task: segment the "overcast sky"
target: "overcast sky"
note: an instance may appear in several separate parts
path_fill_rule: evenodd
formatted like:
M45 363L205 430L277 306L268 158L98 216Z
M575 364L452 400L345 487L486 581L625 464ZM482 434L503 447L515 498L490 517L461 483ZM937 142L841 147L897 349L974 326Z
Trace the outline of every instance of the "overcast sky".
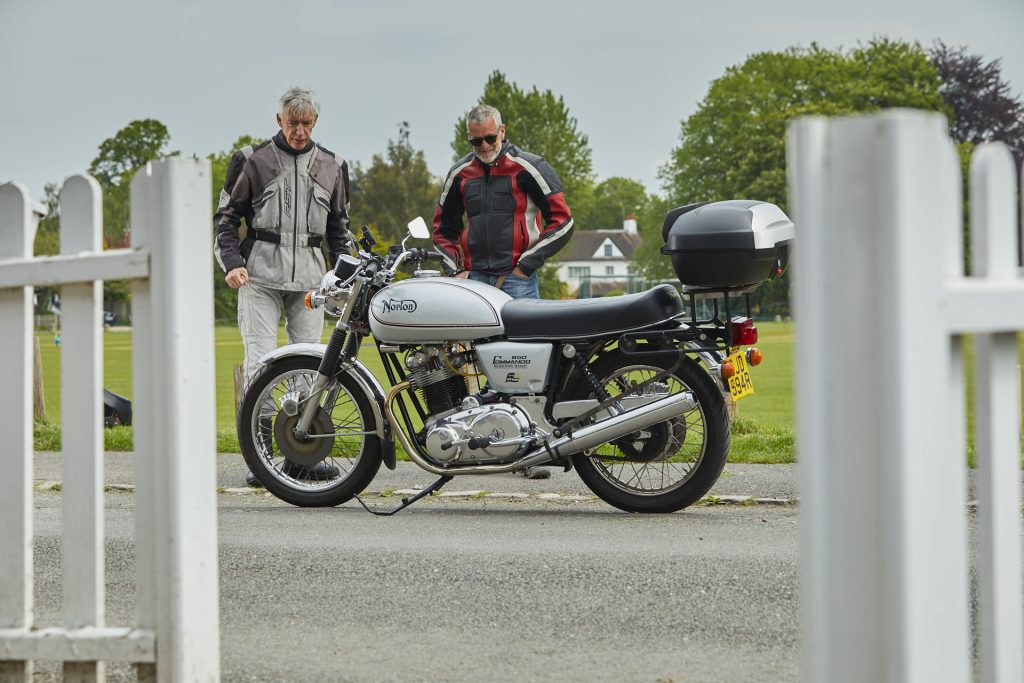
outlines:
M413 146L424 151L431 171L439 176L450 166L452 123L477 101L489 74L496 68L525 90L534 86L560 94L590 140L597 177L626 176L643 182L650 191L660 190L657 172L679 140L680 121L692 113L714 79L752 53L817 42L828 48L851 47L877 36L964 46L988 59L1002 58L1003 74L1016 96L1024 89L1024 0L785 0L668 0L464 2L397 0L324 1L114 0L0 0L0 182L19 181L39 200L44 184L86 170L101 142L134 119L157 118L169 127L172 149L202 156L227 149L243 133L267 138L277 130L274 119L279 95L292 84L314 88L323 104L315 139L351 161L366 164L396 136L398 122L409 121ZM515 121L509 121L509 138L515 142Z

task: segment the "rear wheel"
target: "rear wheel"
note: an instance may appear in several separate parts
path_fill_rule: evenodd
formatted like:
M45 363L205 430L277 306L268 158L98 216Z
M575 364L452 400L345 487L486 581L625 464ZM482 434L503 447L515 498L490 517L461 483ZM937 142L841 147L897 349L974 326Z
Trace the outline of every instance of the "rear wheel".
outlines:
M729 420L721 391L709 374L693 360L685 358L672 373L646 388L643 392L667 395L683 391L692 393L696 404L694 409L669 420L650 426L598 447L572 456L575 468L586 485L603 500L620 509L633 512L665 513L680 510L699 500L711 489L723 470L730 443ZM615 351L596 361L590 368L601 384L613 397L668 369L677 361L675 355L655 356L628 355ZM594 397L594 391L588 382L580 377L574 389L575 398Z
M299 438L293 433L300 416L289 416L282 406L290 397L299 400L308 393L316 378L320 358L307 356L293 356L273 362L254 378L243 399L238 418L238 436L244 459L252 472L273 495L294 505L315 507L340 505L365 489L378 471L381 461L379 440L375 433L374 416L367 397L349 376L342 374L329 383L306 438Z

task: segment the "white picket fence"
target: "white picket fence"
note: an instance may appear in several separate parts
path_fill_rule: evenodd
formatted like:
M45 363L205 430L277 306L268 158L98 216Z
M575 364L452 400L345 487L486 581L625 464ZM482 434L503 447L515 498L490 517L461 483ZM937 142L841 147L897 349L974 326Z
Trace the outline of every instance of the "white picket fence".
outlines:
M801 233L795 256L798 378L797 426L801 480L803 679L818 682L956 682L972 680L1013 683L1024 680L1021 541L1020 388L1016 333L1024 328L1024 282L1018 273L1018 223L1013 160L1003 144L980 145L971 162L970 192L972 275L963 275L961 168L941 115L898 110L862 117L799 120L788 131L791 204ZM977 470L976 647L972 647L965 461L966 421L963 334L974 334Z
M141 681L219 681L219 630L216 513L214 369L212 291L208 253L211 214L209 165L206 161L171 159L149 164L137 173L131 184L132 249L102 251L101 190L93 178L81 175L68 178L61 191L61 255L32 258L33 244L40 210L22 186L11 183L0 186L0 349L4 380L0 398L0 521L0 682L32 681L33 660L63 660L65 681L103 681L105 661L134 662ZM137 580L135 624L121 628L105 625L102 393L102 280L129 279L132 287L135 469L135 539ZM32 420L33 286L62 286L62 388L63 626L36 625L33 613L33 425Z

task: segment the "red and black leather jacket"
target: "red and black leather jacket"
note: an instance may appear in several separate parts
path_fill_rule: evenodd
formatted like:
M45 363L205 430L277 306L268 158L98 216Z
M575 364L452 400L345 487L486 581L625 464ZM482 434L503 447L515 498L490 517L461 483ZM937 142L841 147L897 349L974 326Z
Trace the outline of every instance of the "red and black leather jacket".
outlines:
M493 275L504 275L517 266L528 276L569 241L573 231L573 221L565 201L560 181L551 166L541 157L524 152L506 141L496 160L486 165L472 153L461 159L448 172L433 219L433 240L436 246L448 254L465 270L477 270Z

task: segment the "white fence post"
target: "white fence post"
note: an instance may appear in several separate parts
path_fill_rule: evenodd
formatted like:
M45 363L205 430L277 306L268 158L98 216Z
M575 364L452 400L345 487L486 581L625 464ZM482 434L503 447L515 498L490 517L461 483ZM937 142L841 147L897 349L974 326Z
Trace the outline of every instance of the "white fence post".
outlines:
M3 474L0 478L0 517L3 527L0 537L0 629L26 629L33 625L32 459L33 453L32 392L32 309L33 287L0 288L0 320L7 331L0 335L0 358L4 359L4 390L0 392L0 431L4 440ZM32 203L24 187L13 183L0 185L0 259L24 259L32 256L37 223L43 209ZM0 681L18 683L32 681L31 662L5 660L0 649Z
M956 228L960 218L950 210L961 187L943 116L909 110L846 119L797 121L790 132L793 209L801 235L795 253L797 340L801 361L797 379L798 444L801 475L804 674L807 681L902 682L967 681L969 674L965 489L962 443L951 443L940 428L953 420L951 358L942 323L943 235Z
M978 612L981 676L983 683L1024 681L1022 610L1020 523L1020 424L1021 416L1020 383L1016 331L975 334L975 362L977 482L979 527ZM975 151L971 166L972 275L990 282L1011 282L1017 278L1016 215L1013 159L1003 145L982 145ZM997 306L986 312L993 318L1001 316Z
M981 681L1005 683L1024 681L1021 538L1020 395L1017 332L1024 329L1024 283L1017 266L1017 210L1011 157L1003 144L979 145L971 164L972 278L963 274L960 165L940 115L892 110L862 118L798 120L790 128L790 180L795 218L802 234L796 252L796 309L799 358L797 420L802 502L802 608L805 681L967 681L972 675L965 496L965 396L961 334L975 334L975 361L978 503L977 660Z
M136 282L133 287L133 318L136 348L151 349L149 357L134 355L136 497L153 500L153 508L136 519L139 594L137 620L157 632L157 676L160 681L214 681L219 679L219 640L216 505L216 459L212 284L207 259L195 257L209 242L211 210L209 164L205 161L170 159L149 164L135 175L131 185L133 246L150 251L152 275L148 283Z
M65 284L61 289L62 329L61 399L62 459L64 617L66 628L103 627L105 610L104 546L102 386L103 382L102 285L99 280ZM78 175L66 179L60 194L61 229L60 254L94 253L102 251L102 191L96 180L88 176ZM64 680L85 681L104 680L104 662L64 662Z
M6 444L0 452L0 599L0 682L30 682L34 658L62 660L67 681L102 681L105 659L137 662L139 681L186 682L219 680L219 644L212 284L207 259L195 257L209 241L210 179L207 161L172 159L147 165L132 181L133 249L100 251L100 192L96 181L82 175L69 179L61 193L62 223L61 256L31 257L37 217L23 187L0 185L0 357L12 369L6 391L0 393L0 429ZM136 471L137 627L113 628L104 626L102 391L101 279L133 280ZM36 628L32 614L32 287L62 285L64 296L63 393L64 627Z

